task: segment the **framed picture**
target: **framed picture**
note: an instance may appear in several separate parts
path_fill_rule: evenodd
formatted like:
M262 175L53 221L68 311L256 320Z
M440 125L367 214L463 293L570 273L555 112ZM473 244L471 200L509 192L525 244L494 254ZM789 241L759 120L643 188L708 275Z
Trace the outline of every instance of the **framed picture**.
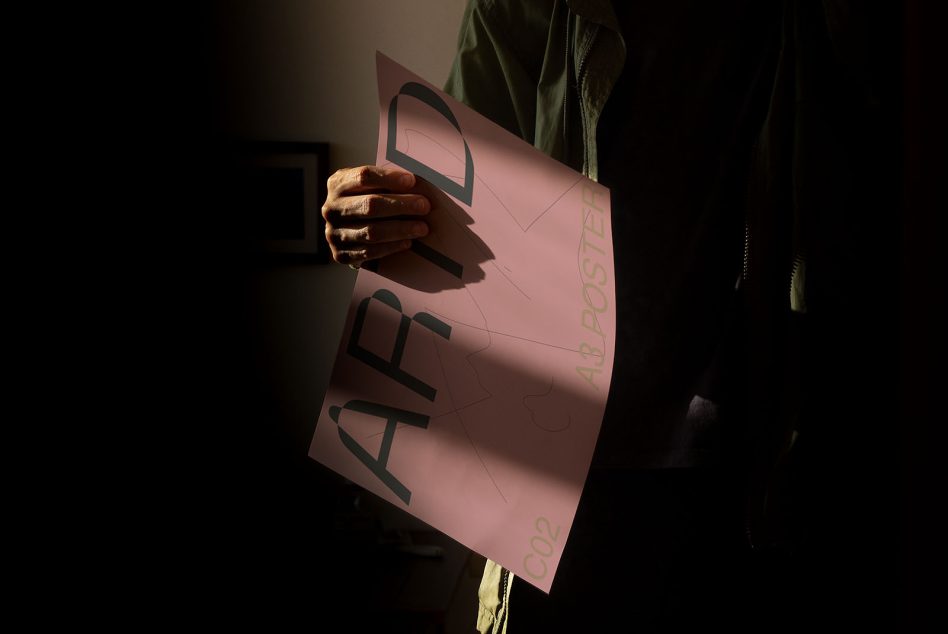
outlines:
M328 144L304 142L272 142L257 141L244 143L234 148L229 198L245 229L247 247L252 253L268 260L314 262L328 262L329 248L324 235L325 223L319 210L326 197L326 183L328 176Z

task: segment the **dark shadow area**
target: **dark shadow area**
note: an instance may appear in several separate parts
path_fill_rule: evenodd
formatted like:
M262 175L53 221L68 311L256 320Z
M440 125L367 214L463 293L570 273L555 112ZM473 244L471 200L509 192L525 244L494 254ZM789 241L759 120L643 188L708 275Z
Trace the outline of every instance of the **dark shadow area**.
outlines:
M937 501L944 498L945 464L941 449L946 446L944 399L946 344L948 265L944 243L948 197L944 176L948 171L948 157L945 150L948 133L944 114L948 109L948 91L944 82L939 80L948 51L944 34L948 16L945 4L905 0L904 41L904 93L905 159L903 179L902 264L900 272L899 423L899 519L898 600L901 632L945 628L943 601L946 521Z

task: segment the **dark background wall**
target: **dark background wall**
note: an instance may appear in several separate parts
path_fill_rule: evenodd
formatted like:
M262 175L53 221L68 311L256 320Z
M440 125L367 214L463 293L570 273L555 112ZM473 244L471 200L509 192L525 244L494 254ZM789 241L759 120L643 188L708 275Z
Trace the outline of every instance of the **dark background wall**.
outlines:
M198 423L206 436L191 464L206 492L189 496L197 523L183 537L189 551L211 553L206 569L210 579L228 589L222 606L245 605L266 613L279 609L311 616L324 611L337 612L356 630L380 624L392 631L426 631L442 618L452 631L471 631L475 607L476 568L468 550L431 532L424 525L384 505L306 456L329 378L355 275L350 269L330 263L289 262L248 255L239 248L240 231L228 225L227 192L218 190L214 174L221 149L246 140L328 142L329 170L374 162L378 120L374 51L381 50L439 86L447 78L463 6L462 1L397 3L369 0L341 3L287 1L275 2L220 2L208 12L206 48L209 116L206 126L209 168L199 167L196 174L209 173L211 185L194 184L205 199L201 212L214 243L208 259L197 253L205 280L188 279L197 309L195 326L184 325L189 350L204 362L190 368L198 401L207 407ZM432 560L394 553L395 545L434 540L445 551L443 558Z
M354 272L338 265L266 261L241 248L246 237L228 205L223 166L235 140L328 142L331 168L374 162L377 128L375 49L380 49L437 85L443 82L450 66L464 2L321 2L249 0L58 11L15 19L21 37L11 51L17 71L10 104L19 108L10 134L24 137L15 179L32 232L10 229L8 239L23 246L22 294L10 303L19 317L17 375L36 384L36 390L15 389L25 406L23 429L37 438L14 488L25 506L14 514L23 531L19 591L37 599L36 618L127 623L203 623L226 626L299 620L318 631L332 612L361 632L386 614L388 631L424 631L426 600L465 632L474 620L474 588L453 590L458 583L476 583L466 550L444 542L443 564L393 555L390 546L425 527L383 509L307 456L354 280Z

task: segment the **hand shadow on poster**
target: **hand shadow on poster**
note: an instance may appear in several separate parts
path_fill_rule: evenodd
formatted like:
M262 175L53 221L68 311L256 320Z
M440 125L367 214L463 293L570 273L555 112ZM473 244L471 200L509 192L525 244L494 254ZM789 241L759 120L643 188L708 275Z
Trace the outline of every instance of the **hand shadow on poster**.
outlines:
M431 293L452 289L459 289L470 283L486 279L482 264L495 258L494 253L470 227L474 224L473 218L447 194L420 176L416 176L416 186L410 191L426 196L431 204L431 211L424 219L429 227L429 234L423 238L414 240L410 250L397 253L364 265L367 269L407 287L420 291Z

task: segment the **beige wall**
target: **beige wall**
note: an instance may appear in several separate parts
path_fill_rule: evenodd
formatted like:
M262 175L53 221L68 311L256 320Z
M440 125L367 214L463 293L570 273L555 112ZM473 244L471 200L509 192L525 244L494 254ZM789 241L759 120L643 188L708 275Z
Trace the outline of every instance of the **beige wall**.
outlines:
M375 75L375 53L378 49L439 87L446 80L452 59L465 0L246 0L222 3L217 20L226 53L221 61L231 107L225 109L227 129L240 135L263 139L323 141L330 142L332 168L373 161L377 134L377 93Z

